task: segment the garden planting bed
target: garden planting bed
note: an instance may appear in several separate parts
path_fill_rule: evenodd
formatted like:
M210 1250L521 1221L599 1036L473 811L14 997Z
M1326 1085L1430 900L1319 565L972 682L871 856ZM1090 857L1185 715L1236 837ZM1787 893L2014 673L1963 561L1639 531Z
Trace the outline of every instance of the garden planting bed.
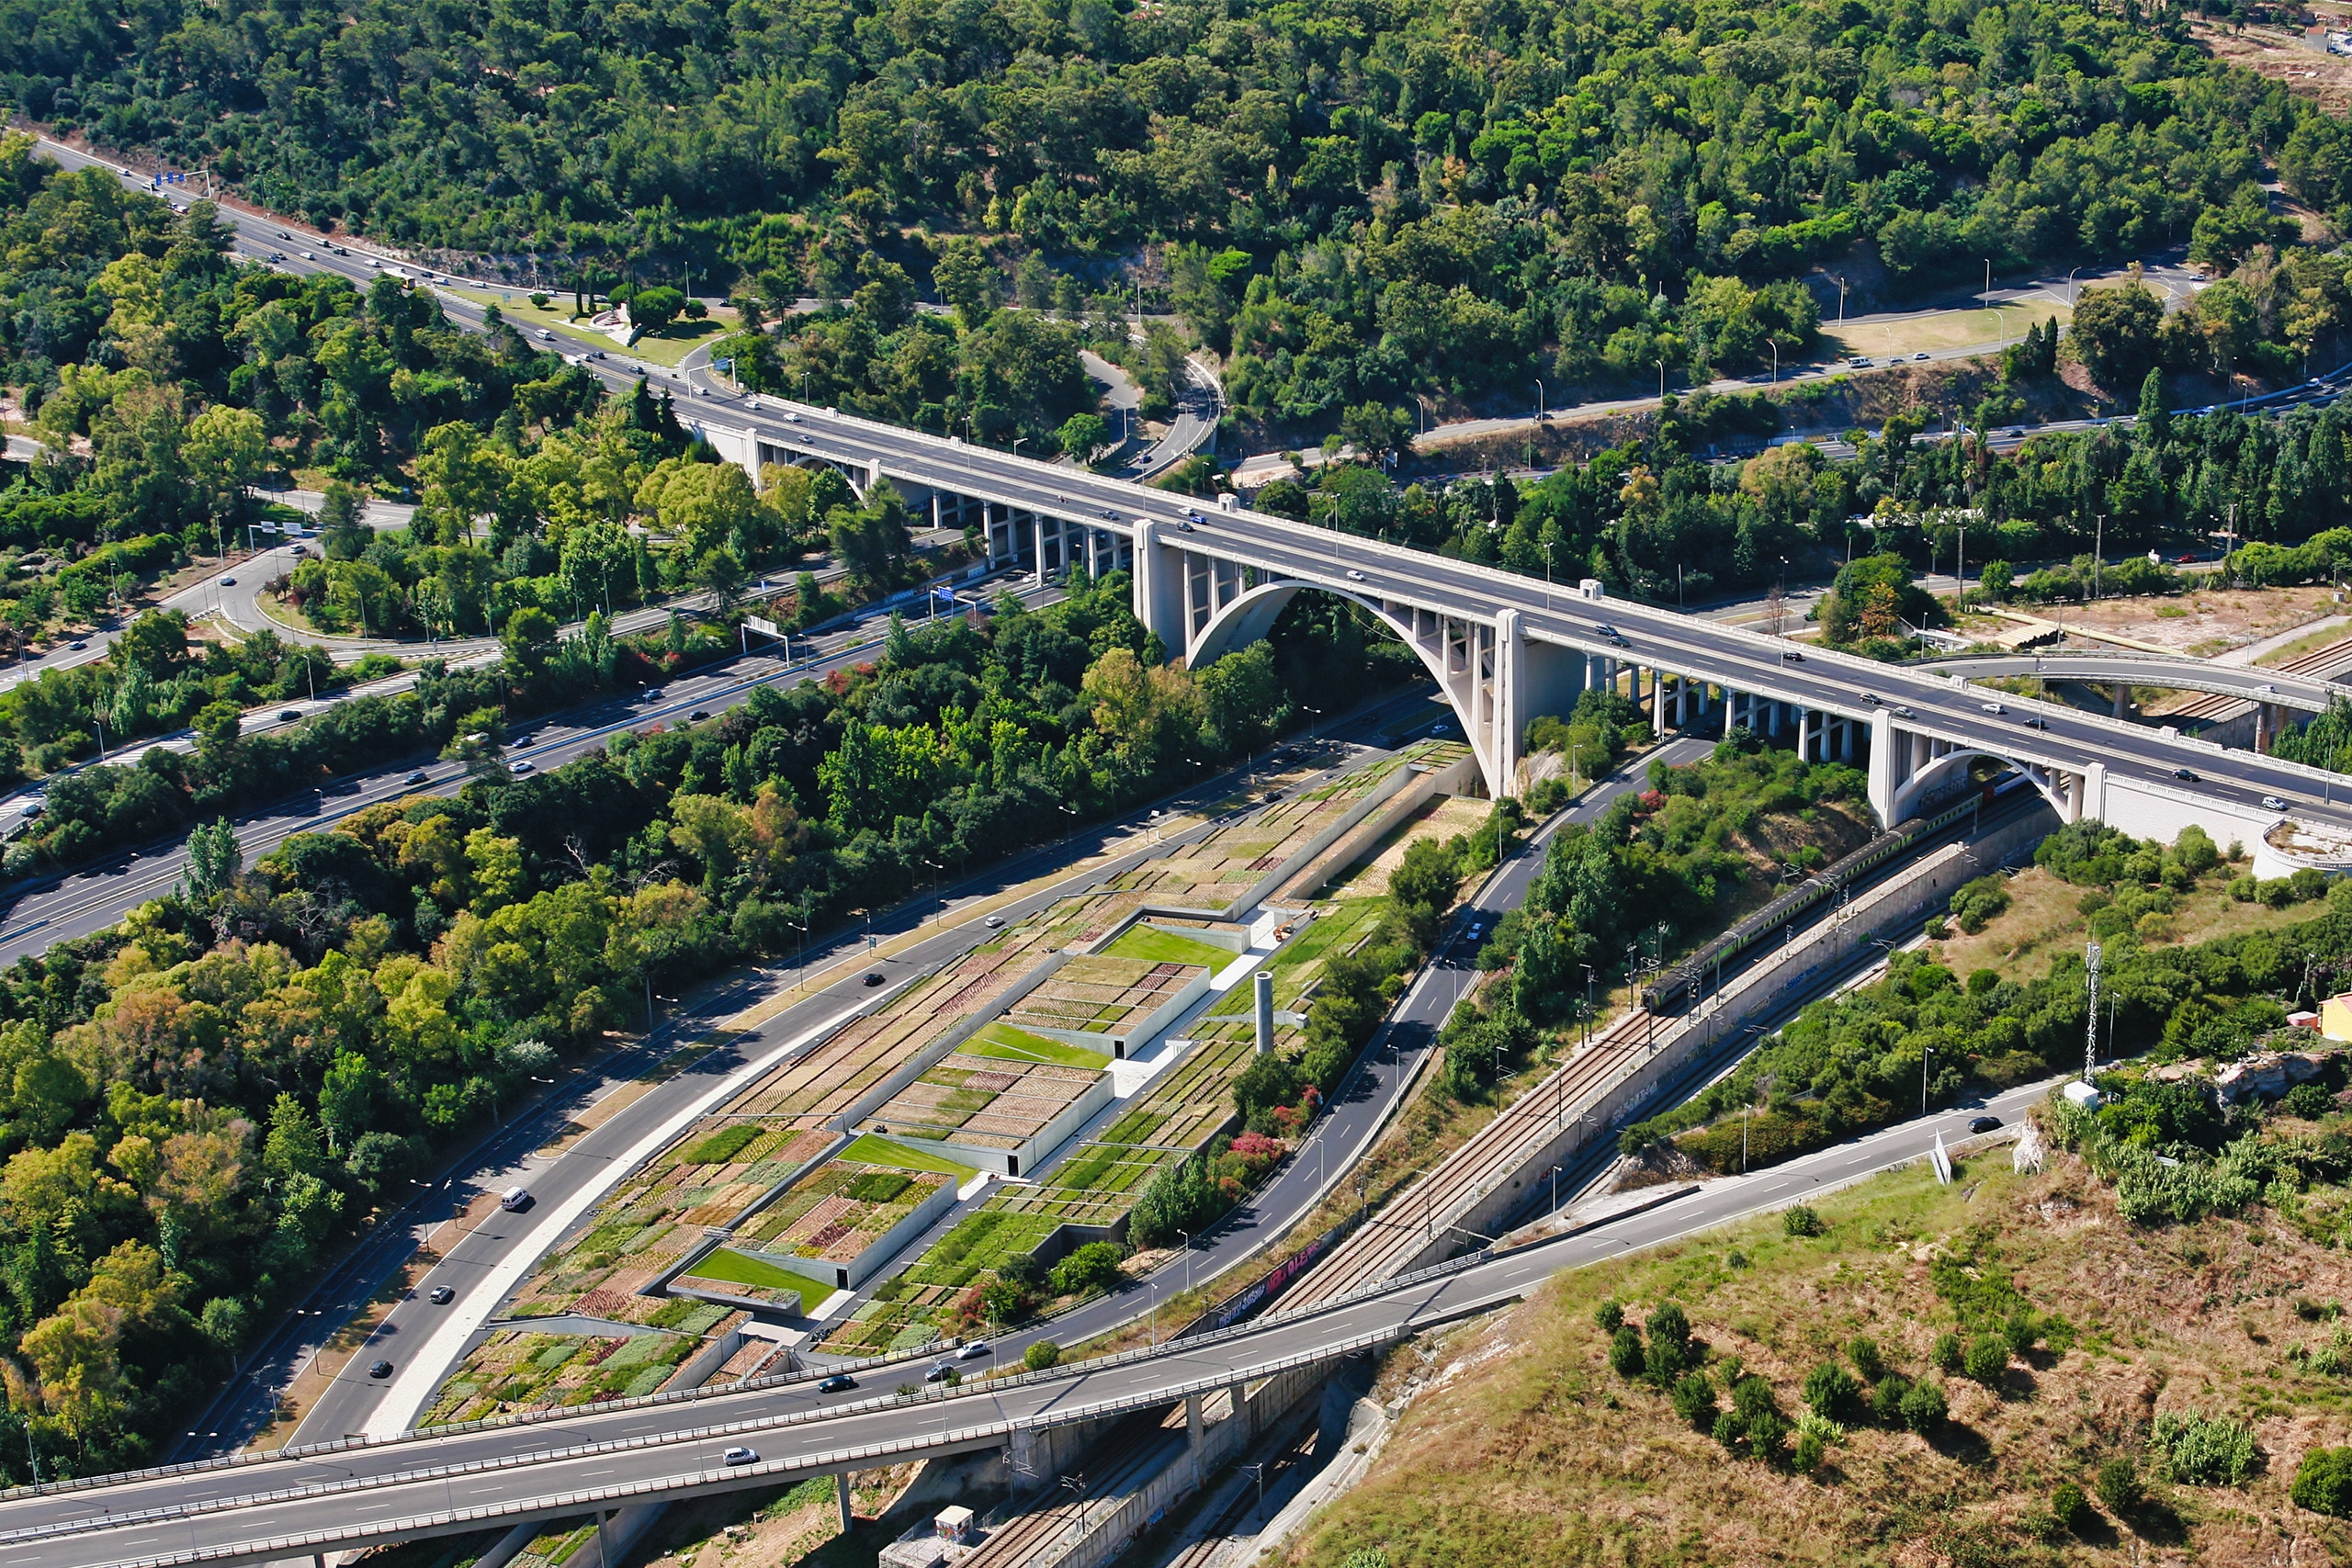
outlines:
M628 1335L554 1335L511 1327L495 1330L441 1389L420 1426L469 1421L505 1413L575 1406L602 1400L640 1396L657 1392L703 1343L703 1337L733 1315L721 1307L697 1303L669 1303L680 1328L696 1325L693 1332Z
M824 1121L838 1117L942 1034L993 1007L1048 953L1047 930L1031 921L975 950L933 976L916 985L876 1014L852 1021L820 1045L777 1068L730 1108L734 1112Z
M927 1224L953 1203L958 1179L944 1172L907 1169L844 1158L828 1161L737 1228L732 1247L834 1287L857 1284L879 1259L871 1256L877 1248L904 1243L899 1233L912 1223Z
M1017 1028L1087 1037L1074 1042L1084 1045L1096 1037L1110 1043L1113 1055L1127 1055L1145 1043L1155 1022L1172 1021L1173 1010L1205 989L1214 971L1204 965L1101 955L1072 958L1013 1004L1004 1020Z
M1141 895L1148 904L1238 913L1230 908L1335 825L1413 754L1396 754L1284 800L1255 815L1125 874L1114 886Z
M1032 1168L1080 1122L1110 1100L1108 1075L1098 1069L957 1053L934 1066L874 1113L866 1127L876 1133L941 1145L943 1152L1012 1176Z
M828 1150L835 1135L814 1130L767 1125L722 1115L706 1118L607 1200L588 1227L544 1258L508 1307L508 1318L526 1318L571 1313L624 1322L644 1323L666 1305L662 1299L639 1293L701 1241L704 1228L731 1224L780 1183Z

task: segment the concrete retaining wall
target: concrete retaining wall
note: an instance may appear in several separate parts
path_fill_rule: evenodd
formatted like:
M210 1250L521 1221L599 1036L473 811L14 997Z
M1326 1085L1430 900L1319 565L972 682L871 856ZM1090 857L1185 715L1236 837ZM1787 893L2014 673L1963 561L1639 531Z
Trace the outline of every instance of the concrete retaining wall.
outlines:
M1039 963L1001 998L1001 1004L975 1014L949 1029L859 1097L836 1118L836 1126L846 1133L956 1049L1047 978L1069 960L1069 953L1055 953Z
M1404 771L1410 775L1404 786L1387 800L1383 809L1365 819L1321 854L1273 896L1287 899L1309 899L1439 795L1466 795L1476 777L1475 756L1439 770L1414 763Z
M1733 978L1705 1011L1658 1021L1654 1052L1632 1070L1565 1108L1561 1131L1521 1161L1514 1176L1428 1218L1431 1239L1399 1268L1400 1274L1441 1261L1463 1249L1465 1232L1489 1235L1523 1200L1525 1184L1554 1165L1566 1162L1638 1116L1654 1096L1717 1040L1785 1007L1788 996L1821 972L1844 964L1872 938L1889 939L1914 936L1926 914L1941 907L1962 885L2001 865L2019 863L2057 824L2055 815L2044 807L1973 841L1939 848L1854 901L1838 920L1823 921Z

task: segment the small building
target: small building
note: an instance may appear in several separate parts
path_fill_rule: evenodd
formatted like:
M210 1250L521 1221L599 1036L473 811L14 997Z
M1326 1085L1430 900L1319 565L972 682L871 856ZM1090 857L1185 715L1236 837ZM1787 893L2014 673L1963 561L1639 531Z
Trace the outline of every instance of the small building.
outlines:
M952 1506L936 1514L933 1522L936 1540L954 1544L969 1544L976 1518L971 1508L959 1506Z
M2061 1092L2069 1103L2082 1109L2096 1109L2100 1102L2101 1097L2096 1088L2078 1079L2069 1080Z
M2352 992L2328 998L2321 1004L2319 1032L2328 1039L2339 1041L2352 1041Z

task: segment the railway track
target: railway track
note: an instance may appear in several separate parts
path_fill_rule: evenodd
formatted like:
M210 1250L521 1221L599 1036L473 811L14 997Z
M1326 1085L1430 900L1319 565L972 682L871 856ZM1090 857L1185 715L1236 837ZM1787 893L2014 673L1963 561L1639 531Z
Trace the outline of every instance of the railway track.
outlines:
M1677 1023L1637 1007L1611 1023L1590 1043L1495 1118L1419 1181L1406 1189L1284 1295L1284 1310L1316 1304L1405 1271L1453 1222L1506 1180L1511 1180L1559 1132L1649 1055L1659 1027ZM1486 1239L1464 1232L1462 1239Z
M2324 679L2340 679L2352 669L2352 637L2326 645L2273 667L2280 673ZM2168 721L2224 718L2251 705L2249 699L2210 693L2160 716Z

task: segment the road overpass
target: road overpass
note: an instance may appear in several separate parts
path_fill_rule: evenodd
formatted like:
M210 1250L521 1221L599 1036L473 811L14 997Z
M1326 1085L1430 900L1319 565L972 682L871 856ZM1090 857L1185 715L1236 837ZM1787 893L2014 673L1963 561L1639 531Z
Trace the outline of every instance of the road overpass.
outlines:
M1985 695L1924 669L1889 667L1816 649L1798 653L1774 639L1669 612L1245 511L1193 511L1184 498L1103 476L766 397L740 395L617 356L578 361L616 390L646 375L677 388L680 417L753 473L772 462L834 465L862 489L888 478L942 525L981 527L990 558L1046 575L1074 567L1133 571L1137 612L1172 655L1198 663L1264 633L1293 595L1311 587L1363 604L1415 649L1460 716L1489 789L1511 788L1528 721L1566 708L1589 683L1631 680L1660 727L1743 723L1805 752L1868 765L1871 803L1884 822L1899 821L1956 783L1972 758L1991 757L2019 766L2067 820L2094 816L2136 834L2168 838L2193 820L2256 848L2259 870L2275 876L2302 864L2352 869L2352 810L2334 803L2332 774L2071 711L1987 712ZM347 246L278 264L290 272L334 271L362 284L398 264ZM277 246L279 220L223 207L244 249L267 255ZM2264 836L2289 816L2308 830L2301 851L2272 850ZM482 308L447 293L442 307L459 325L481 327ZM46 141L43 153L71 166L100 161Z
M2352 809L2333 800L2333 775L2251 751L2232 751L2143 727L2039 705L2009 705L1937 669L1883 665L1605 595L1596 581L1566 586L1225 505L1204 508L1185 497L783 400L704 391L684 400L681 416L724 455L754 470L777 462L831 465L863 491L886 480L944 523L982 529L991 562L1050 575L1067 570L1131 571L1136 615L1175 656L1200 664L1264 634L1294 595L1309 589L1340 595L1367 608L1418 654L1458 716L1490 790L1512 789L1529 721L1565 711L1589 685L1616 683L1647 704L1656 725L1712 731L1739 724L1816 759L1867 767L1871 806L1889 824L1961 784L1969 761L1984 756L2018 766L2067 821L2092 816L2143 836L2169 838L2193 820L2254 847L2267 875L2331 859L2269 849L2262 836L2285 818L2352 844Z
M2114 685L2115 717L2126 716L2133 685L2197 692L2242 700L2256 706L2256 750L2265 750L2285 723L2284 709L2315 715L2337 702L2352 702L2352 685L2310 674L2246 665L2230 665L2182 656L2105 650L1946 658L1929 661L1924 666L1959 679L1974 680L2023 677Z
M1507 1253L1476 1256L1313 1308L1070 1367L902 1396L886 1390L919 1376L916 1361L866 1368L867 1387L827 1395L807 1372L732 1390L697 1391L369 1441L352 1441L25 1490L0 1498L0 1568L158 1568L175 1563L294 1561L361 1546L730 1490L960 1451L1005 1450L1014 1469L1049 1485L1066 1435L1132 1411L1163 1406L1396 1340L1522 1298L1555 1271L1683 1238L1758 1212L1787 1205L1923 1155L1939 1134L1951 1143L1984 1110L2013 1119L2051 1087L2043 1083L1864 1137L1745 1178L1722 1179L1642 1214ZM758 1463L725 1466L723 1450L739 1444L757 1450Z

